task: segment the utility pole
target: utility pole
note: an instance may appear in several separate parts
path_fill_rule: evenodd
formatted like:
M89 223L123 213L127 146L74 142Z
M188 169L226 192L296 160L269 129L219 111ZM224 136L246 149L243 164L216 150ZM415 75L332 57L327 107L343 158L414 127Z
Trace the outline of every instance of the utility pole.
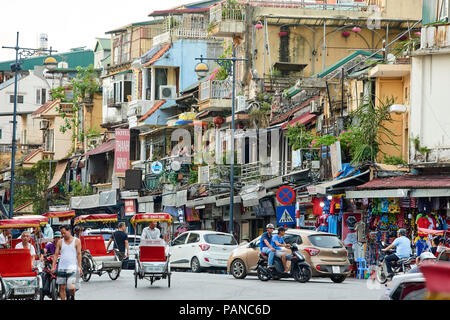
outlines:
M14 193L15 167L16 143L17 107L17 95L18 73L21 69L21 65L24 57L29 57L33 55L38 51L46 51L50 53L50 57L52 52L58 52L50 48L50 50L44 49L37 49L25 48L19 47L19 32L17 32L16 41L16 47L10 47L2 46L2 48L10 49L14 49L16 52L15 63L11 65L11 71L15 72L14 91L14 101L13 118L12 125L13 123L12 138L11 165L10 197L9 213L9 217L13 218Z

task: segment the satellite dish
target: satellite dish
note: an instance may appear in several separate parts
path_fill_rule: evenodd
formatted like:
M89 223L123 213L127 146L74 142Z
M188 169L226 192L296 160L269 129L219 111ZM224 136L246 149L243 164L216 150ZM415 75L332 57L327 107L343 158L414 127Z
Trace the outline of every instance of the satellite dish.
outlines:
M176 161L173 161L171 164L171 166L172 170L177 171L179 171L181 169L181 165L180 162Z
M394 64L396 61L396 57L395 55L390 53L390 54L387 55L387 60L389 64Z

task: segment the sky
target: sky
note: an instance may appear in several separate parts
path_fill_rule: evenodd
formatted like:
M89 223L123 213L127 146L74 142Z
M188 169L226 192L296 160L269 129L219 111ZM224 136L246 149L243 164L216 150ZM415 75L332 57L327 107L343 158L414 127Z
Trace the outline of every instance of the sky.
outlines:
M64 0L0 0L0 10L2 17L0 24L0 61L15 60L15 50L1 48L5 46L14 47L16 43L17 32L19 32L19 47L38 48L39 34L44 33L48 34L48 47L58 51L58 53L66 52L73 48L85 46L89 49L94 49L96 37L109 38L110 34L105 36L105 32L124 26L130 23L150 20L149 14L154 11L168 9L183 4L195 2L194 0L80 0L74 1Z

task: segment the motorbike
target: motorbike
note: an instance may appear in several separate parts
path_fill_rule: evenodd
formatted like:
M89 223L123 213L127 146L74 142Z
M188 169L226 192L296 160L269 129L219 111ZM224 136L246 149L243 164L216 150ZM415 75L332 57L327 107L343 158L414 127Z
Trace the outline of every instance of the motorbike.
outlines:
M283 265L281 258L274 256L274 268L269 268L267 264L268 262L268 255L260 252L260 258L257 264L257 274L258 278L262 281L267 281L271 279L277 280L283 278L293 278L300 283L304 283L310 280L312 276L312 271L310 265L305 261L305 257L298 249L297 244L292 244L290 248L292 255L290 269L288 273L285 273Z
M41 273L42 287L40 290L40 294L39 296L40 300L44 300L45 297L48 297L53 300L58 300L59 296L59 286L56 282L57 275L51 271L52 265L52 259L53 255L46 255L44 258L44 266ZM66 288L66 296L68 300L72 300L72 296L67 286Z
M387 267L386 265L385 258L391 254L395 253L395 250L387 250L389 251L383 252L379 255L376 271L376 278L379 283L383 284L387 282L390 277L387 271ZM394 275L407 273L411 268L411 264L415 264L415 259L412 255L408 258L403 258L391 263L391 268ZM388 246L385 242L382 242L382 247L385 248Z

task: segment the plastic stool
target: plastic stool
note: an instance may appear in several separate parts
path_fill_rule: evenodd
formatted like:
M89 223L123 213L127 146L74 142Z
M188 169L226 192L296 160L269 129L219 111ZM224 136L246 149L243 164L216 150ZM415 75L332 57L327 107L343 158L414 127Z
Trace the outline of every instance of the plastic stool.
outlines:
M367 267L367 263L365 258L358 258L356 259L357 267L357 279L364 279L365 271L369 271L369 269Z

